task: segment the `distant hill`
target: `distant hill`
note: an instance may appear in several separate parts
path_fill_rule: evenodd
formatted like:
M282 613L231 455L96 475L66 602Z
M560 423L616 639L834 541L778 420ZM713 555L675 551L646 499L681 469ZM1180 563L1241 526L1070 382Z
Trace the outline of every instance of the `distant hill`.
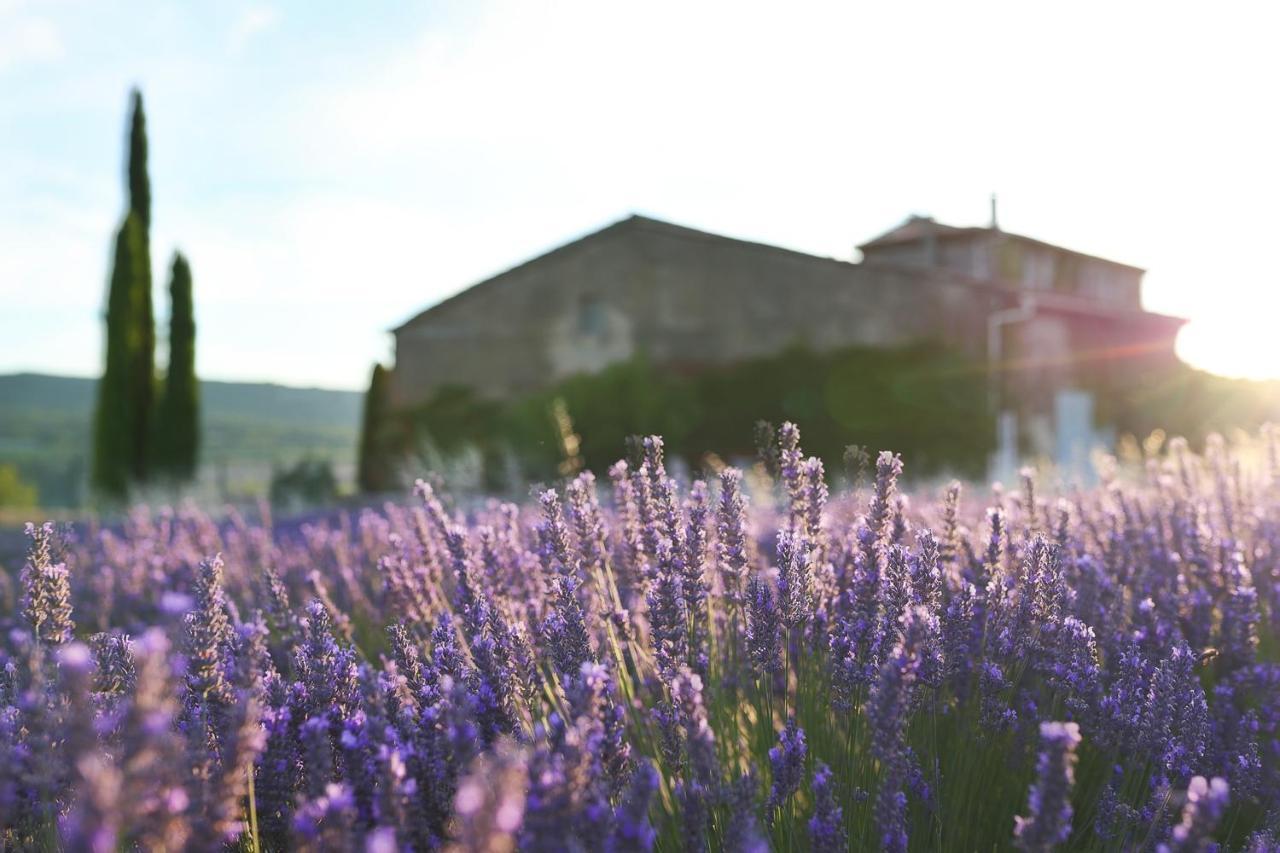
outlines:
M201 383L203 449L202 454L202 479L218 480L218 488L244 494L263 492L273 464L288 464L307 454L332 460L340 474L354 463L363 396L356 392L255 383L205 381ZM89 459L92 420L96 399L97 379L24 373L0 376L0 464L15 463L24 480L37 484L43 506L73 506L80 502Z
M246 383L202 380L200 387L206 414L213 418L248 415L282 422L317 423L354 428L359 423L362 395L357 392L287 386L270 383ZM97 379L29 373L0 375L0 411L29 409L91 415L96 401Z

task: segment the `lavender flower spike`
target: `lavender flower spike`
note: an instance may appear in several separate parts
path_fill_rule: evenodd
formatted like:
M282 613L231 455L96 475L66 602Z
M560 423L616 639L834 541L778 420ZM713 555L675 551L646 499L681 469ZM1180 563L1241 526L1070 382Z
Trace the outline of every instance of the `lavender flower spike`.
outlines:
M1045 853L1066 842L1070 835L1073 812L1069 797L1074 781L1075 750L1081 740L1078 723L1044 722L1040 727L1042 749L1037 762L1037 780L1031 787L1028 800L1028 816L1015 818L1014 838L1018 849L1032 853Z
M814 802L814 814L808 823L810 846L813 853L839 853L847 848L841 807L837 804L832 785L832 772L826 764L821 764L814 774L811 785Z
M746 644L754 671L758 676L769 677L781 671L782 665L782 628L781 619L770 589L766 582L754 576L747 585L747 596L749 609L746 631Z
M47 522L40 526L27 523L25 531L31 542L26 563L21 576L24 595L22 605L23 615L37 640L50 645L58 645L70 641L74 630L68 569L65 563L55 561L53 553L54 543L54 525Z
M1229 801L1229 786L1224 779L1215 777L1209 782L1202 776L1195 776L1189 783L1180 823L1173 827L1167 840L1157 846L1157 853L1209 853L1218 849L1211 837L1221 819Z
M768 800L766 804L766 812L771 822L775 811L780 808L789 797L798 790L803 779L807 747L804 731L798 725L795 719L791 717L780 737L780 744L769 750L769 759L773 775L773 780Z
M646 760L637 766L622 802L615 811L613 832L606 846L607 853L650 853L656 839L656 833L648 817L650 805L659 787L659 775L653 764Z
M506 739L499 741L494 753L482 755L477 761L473 770L459 785L455 801L455 808L458 818L458 844L451 850L481 853L508 853L516 848L516 840L523 823L526 806L525 790L529 782L525 754L513 743Z
M720 499L717 509L717 555L722 585L726 598L734 602L741 602L744 592L747 558L748 527L747 522L747 503L742 491L742 472L733 468L726 468L720 475Z

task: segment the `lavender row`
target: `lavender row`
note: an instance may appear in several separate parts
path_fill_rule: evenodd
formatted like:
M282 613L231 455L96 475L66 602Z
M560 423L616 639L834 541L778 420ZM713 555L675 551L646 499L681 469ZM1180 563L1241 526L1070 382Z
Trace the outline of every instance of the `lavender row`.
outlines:
M1140 475L1045 499L1028 472L1017 490L968 501L955 483L936 502L900 493L901 461L881 453L870 485L831 495L822 461L803 455L796 427L784 424L756 466L682 484L669 474L657 436L609 470L607 485L584 472L522 506L493 500L460 506L423 481L407 503L302 522L216 520L191 510L138 510L118 529L31 527L28 560L6 599L0 682L0 822L6 847L78 850L866 850L1279 850L1280 792L1280 464L1273 435L1264 436L1260 462L1213 443L1201 458L1176 441Z

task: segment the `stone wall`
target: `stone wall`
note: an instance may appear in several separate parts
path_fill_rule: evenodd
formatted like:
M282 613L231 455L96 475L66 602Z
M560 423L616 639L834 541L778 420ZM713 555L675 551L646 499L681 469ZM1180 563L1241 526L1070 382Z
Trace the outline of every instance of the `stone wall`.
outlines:
M578 373L590 373L638 354L676 370L770 355L797 343L819 351L853 345L885 346L939 338L979 359L985 357L988 317L993 311L1017 304L1021 293L943 270L904 263L850 263L712 235L651 220L632 218L536 259L449 299L397 330L393 396L398 407L424 402L443 385L465 385L493 399L519 395ZM1102 321L1050 311L1007 341L1006 358L1021 361L1022 385L1033 398L1035 389L1067 382L1079 365L1073 356L1081 346L1108 347L1125 338L1128 321Z

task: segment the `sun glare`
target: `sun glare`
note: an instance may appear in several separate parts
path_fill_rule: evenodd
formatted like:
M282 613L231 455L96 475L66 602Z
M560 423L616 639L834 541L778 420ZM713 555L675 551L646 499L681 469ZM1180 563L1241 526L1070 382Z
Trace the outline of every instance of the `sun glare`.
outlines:
M1280 314L1280 301L1273 294L1264 299L1250 300L1249 304L1235 305L1232 311L1193 317L1180 334L1177 344L1177 352L1182 359L1194 366L1224 376L1262 380L1280 379L1280 331L1277 327L1277 318Z

